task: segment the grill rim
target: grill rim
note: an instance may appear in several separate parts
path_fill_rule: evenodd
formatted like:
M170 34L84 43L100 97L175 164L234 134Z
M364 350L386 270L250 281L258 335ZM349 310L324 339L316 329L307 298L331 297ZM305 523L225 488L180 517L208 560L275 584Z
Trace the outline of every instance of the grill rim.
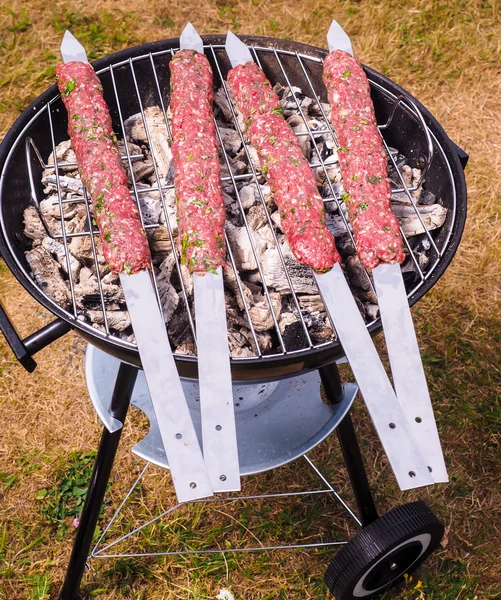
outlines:
M421 112L427 125L443 152L450 168L456 196L456 217L452 225L449 241L436 267L420 288L408 298L411 306L428 292L443 274L457 251L465 225L467 209L466 184L458 148L428 109L409 93L389 78L364 65L367 76L396 96L402 94L410 98ZM299 354L270 356L263 360L256 357L232 361L232 371L235 381L262 380L275 380L281 377L292 376L335 361L343 356L343 349L337 340L318 348L303 349ZM18 264L2 227L0 231L0 252L7 265L21 285L42 305L65 322L92 344L126 362L141 367L137 350L127 349L112 337L106 338L95 335L90 327L78 322L45 296L31 278L27 277ZM28 133L30 127L40 111L59 94L57 84L53 84L33 101L21 114L6 134L0 145L0 195L5 174L4 166L10 156L11 149L24 133ZM94 61L92 65L98 71L120 62L149 53L161 52L179 46L178 37L144 44L125 49ZM296 52L316 60L326 58L327 50L307 44L275 38L243 35L242 40L248 44L289 52ZM197 357L175 355L177 365L182 377L197 378ZM211 34L202 36L205 45L223 45L225 40L225 35ZM368 329L373 336L381 330L381 323L379 318Z

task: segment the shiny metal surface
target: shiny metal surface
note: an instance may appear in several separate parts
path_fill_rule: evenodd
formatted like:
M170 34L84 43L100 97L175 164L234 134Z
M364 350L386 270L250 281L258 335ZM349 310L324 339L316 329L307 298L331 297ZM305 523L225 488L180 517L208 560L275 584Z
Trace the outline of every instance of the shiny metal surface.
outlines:
M352 383L345 384L345 398L339 405L329 406L323 403L320 394L320 380L318 371L271 383L246 383L232 387L241 476L269 470L287 463L303 455L314 447L333 431L346 414L354 399L358 388ZM115 376L118 371L119 361L111 356L89 345L86 356L86 378L90 396L98 414L106 413ZM163 467L168 467L143 372L139 372L131 403L144 412L150 420L150 430L147 436L133 448L133 452L148 461ZM201 441L199 383L182 379L183 388L199 440Z

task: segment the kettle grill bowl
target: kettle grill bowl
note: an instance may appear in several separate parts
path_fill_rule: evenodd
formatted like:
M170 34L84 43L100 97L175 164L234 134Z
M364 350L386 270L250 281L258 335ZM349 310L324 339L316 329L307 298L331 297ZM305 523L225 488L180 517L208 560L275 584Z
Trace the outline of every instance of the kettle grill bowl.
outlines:
M23 210L32 203L26 156L25 141L27 136L32 138L44 158L52 151L46 105L53 101L52 126L56 145L67 138L67 114L60 99L54 100L59 94L55 84L38 97L18 118L0 145L0 251L6 263L24 288L39 302L95 346L125 362L140 366L139 354L131 345L97 331L60 307L46 296L30 276L24 253L30 248L30 241L23 233ZM420 111L433 140L434 156L426 176L426 188L434 193L448 210L446 223L433 237L441 252L436 265L409 297L410 304L414 304L433 286L446 269L458 247L466 219L466 185L458 148L448 137L440 125L427 109L394 82L370 68L366 68L378 122L385 123L391 114L397 97L403 95L411 99ZM344 352L338 341L320 347L258 358L231 360L234 381L278 379L321 367L342 357ZM289 59L286 53L283 59L291 84L306 90L310 86L294 54L317 59L306 62L308 74L321 101L326 102L326 93L321 79L322 69L321 59L328 54L325 50L301 43L262 37L242 36L243 41L250 45L292 53ZM409 164L419 166L426 151L420 122L407 106L395 113L390 127L383 132L387 144L397 149L407 157ZM97 72L102 71L101 78L116 130L122 135L108 67L151 53L162 52L179 47L179 39L170 39L141 45L110 55L92 63ZM139 111L127 77L116 79L124 119ZM208 56L212 63L215 55L224 75L231 67L223 48L225 35L202 35L206 46L212 45L217 50ZM272 83L287 84L272 52L259 55L263 68ZM153 89L156 84L150 70L141 68L141 60L135 66L139 83L146 99L155 97ZM181 377L197 378L197 358L175 354L176 361ZM166 69L157 69L162 89L168 89L168 54L164 54ZM380 330L381 324L379 319L368 328L372 334ZM218 72L214 67L214 84L219 87ZM33 165L35 179L41 171L40 166Z

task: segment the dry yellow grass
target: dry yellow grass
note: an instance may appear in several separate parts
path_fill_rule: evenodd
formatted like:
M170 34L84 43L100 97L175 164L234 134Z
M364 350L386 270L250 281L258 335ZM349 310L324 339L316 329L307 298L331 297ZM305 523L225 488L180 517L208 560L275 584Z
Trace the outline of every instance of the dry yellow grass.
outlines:
M418 304L414 312L452 480L449 485L410 494L399 494L382 460L380 447L360 407L356 415L363 449L381 511L415 498L426 499L449 526L447 542L420 573L422 588L415 578L397 598L491 599L500 588L500 514L499 463L501 318L500 313L501 278L500 169L501 133L498 122L501 111L500 11L496 2L475 0L437 1L398 0L327 2L308 0L298 3L277 0L121 1L99 0L48 4L39 0L8 0L0 4L0 139L22 109L52 82L62 31L68 25L83 40L93 59L138 43L177 36L188 19L202 32L225 32L230 26L235 32L283 37L323 46L330 18L337 17L352 37L359 58L388 75L419 98L433 112L451 137L471 155L468 168L469 218L458 254L439 284ZM83 343L72 333L38 355L39 369L30 377L17 365L4 341L0 340L0 400L2 424L0 443L0 496L0 599L54 598L70 551L71 537L56 540L54 526L46 521L35 498L37 491L55 485L70 451L91 451L97 444L100 430L86 393L83 368ZM132 565L107 563L85 582L86 593L103 598L214 598L220 587L230 588L238 599L327 598L320 581L329 554L278 553L264 556L239 556L223 560L169 559ZM0 263L0 296L24 336L50 319ZM124 431L117 476L113 479L112 498L114 505L140 466L127 451L144 429L137 415ZM146 481L133 518L144 517L169 498L166 476L157 472ZM340 459L333 439L315 454L343 488L347 488L343 474L336 471ZM247 483L248 492L304 474L286 470ZM209 520L208 531L218 528L218 520ZM320 523L331 513L320 508Z

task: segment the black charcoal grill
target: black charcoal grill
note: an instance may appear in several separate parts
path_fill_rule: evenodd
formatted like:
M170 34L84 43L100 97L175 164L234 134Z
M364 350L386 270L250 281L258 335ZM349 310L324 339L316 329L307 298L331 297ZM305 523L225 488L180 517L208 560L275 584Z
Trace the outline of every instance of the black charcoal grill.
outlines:
M50 167L45 160L59 143L67 138L67 115L55 84L36 99L21 115L7 134L0 147L0 248L3 259L26 290L56 317L55 321L22 341L0 306L0 325L17 358L30 372L37 366L31 356L71 329L75 330L94 346L122 361L109 414L123 423L140 363L136 345L115 336L104 319L104 331L97 330L79 319L70 277L71 307L63 309L47 296L32 278L25 257L31 243L23 234L23 210L30 205L37 207L42 197L41 172ZM414 259L418 276L406 281L409 300L413 305L431 288L447 268L459 244L466 217L466 190L463 170L468 158L448 137L440 125L422 105L391 80L371 69L366 68L380 129L391 160L395 161L389 148L396 148L406 156L410 165L421 169L423 185L437 196L448 210L444 226L433 232L426 230L424 236L430 249L430 262L424 270ZM101 79L118 136L123 137L125 119L154 105L161 106L168 126L165 100L169 87L169 62L178 44L178 39L148 43L95 61L94 66ZM275 380L318 369L329 401L333 405L343 400L343 390L334 362L343 357L342 347L335 341L313 343L302 316L297 296L292 289L292 299L298 309L299 325L298 339L291 347L283 340L274 315L275 334L280 350L267 354L261 353L252 322L248 317L250 330L256 342L256 357L231 359L234 381ZM322 61L327 51L307 45L269 38L243 36L242 40L252 47L255 57L272 83L298 87L317 101L326 102L326 93L321 79ZM110 432L105 428L88 497L78 532L62 598L73 598L78 587L121 431ZM348 414L337 427L365 531L372 527L378 536L384 535L384 517L378 520L350 419ZM223 35L204 35L205 51L213 67L216 88L221 85L231 67L225 52ZM387 555L393 557L380 574L373 562L364 563L364 568L371 570L371 589L386 587L404 574L391 549L397 544L388 539ZM441 527L428 509L407 505L398 508L412 523L438 531ZM87 206L88 231L75 234L65 231L64 219L61 234L52 236L63 244L67 254L72 235L90 236L95 264L98 258L90 231L96 231ZM181 377L197 378L197 357L175 354ZM408 553L406 568L422 561L433 547L421 545L424 552ZM409 187L401 176L401 183L393 192L406 195L416 209L412 193L417 187ZM344 580L334 568L328 585L341 596L339 590ZM251 173L227 177L233 184L244 179L257 181L253 168ZM380 320L367 324L372 334L381 329ZM169 187L159 180L149 190L165 190ZM342 201L331 186L332 193L325 201ZM193 320L188 313L192 335L197 339ZM99 300L104 313L105 301L100 288ZM131 158L127 145L124 160L130 164ZM345 561L349 564L349 551L339 555ZM303 134L314 140L313 132L308 128ZM326 168L321 159L311 167ZM269 291L264 284L264 295L270 303ZM59 189L60 209L65 201ZM412 243L405 241L412 258ZM385 572L395 570L393 579Z

